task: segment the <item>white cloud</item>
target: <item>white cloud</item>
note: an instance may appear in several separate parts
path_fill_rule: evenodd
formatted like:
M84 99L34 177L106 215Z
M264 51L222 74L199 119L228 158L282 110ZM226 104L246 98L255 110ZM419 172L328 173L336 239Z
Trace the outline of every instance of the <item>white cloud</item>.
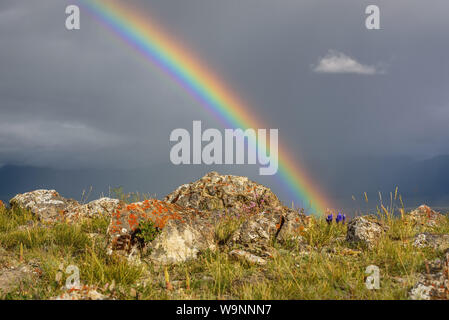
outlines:
M317 65L313 65L313 71L319 73L350 73L355 74L368 75L383 74L385 71L378 67L368 65L364 65L360 63L354 59L348 56L343 53L332 50L330 50L327 55L319 60Z

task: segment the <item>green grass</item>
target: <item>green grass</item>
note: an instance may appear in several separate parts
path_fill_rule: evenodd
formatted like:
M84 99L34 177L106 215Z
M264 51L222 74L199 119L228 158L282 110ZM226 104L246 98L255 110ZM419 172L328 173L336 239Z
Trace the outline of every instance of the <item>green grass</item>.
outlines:
M350 245L345 241L346 225L326 224L324 217L312 219L311 226L300 233L303 241L295 240L274 244L271 249L274 253L265 266L258 266L231 259L228 255L229 249L225 244L241 223L242 219L226 219L217 225L215 232L217 243L222 250L204 252L198 259L180 264L164 267L150 263L132 264L125 259L107 255L106 250L107 241L106 232L109 220L104 217L85 220L77 225L58 224L53 226L39 225L34 217L25 210L0 208L0 247L5 249L11 258L22 263L36 263L41 271L41 275L25 280L14 291L2 296L3 299L46 299L59 294L67 276L64 271L69 265L79 266L81 283L98 287L99 291L118 299L356 299L407 299L408 292L413 285L418 273L425 269L425 262L442 256L442 252L426 249L418 249L412 246L412 237L421 232L449 233L449 218L434 228L414 225L394 215L380 214L380 218L390 229L372 250L359 246ZM380 267L381 285L380 290L368 290L365 285L365 270L370 264ZM62 272L62 277L56 276ZM170 284L167 288L167 279Z

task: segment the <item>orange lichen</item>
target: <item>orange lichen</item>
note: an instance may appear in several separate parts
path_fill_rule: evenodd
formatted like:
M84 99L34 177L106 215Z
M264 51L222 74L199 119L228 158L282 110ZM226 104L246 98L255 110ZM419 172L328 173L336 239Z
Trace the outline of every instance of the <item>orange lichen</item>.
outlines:
M197 210L184 208L176 204L169 203L154 199L146 200L140 203L136 203L130 204L125 207L126 210L120 214L117 209L112 215L112 219L110 229L110 233L113 234L122 233L121 230L123 229L131 231L136 231L141 221L149 221L153 222L156 228L163 229L170 220L177 220L185 224L185 220L181 216L187 216L191 217L202 214ZM122 228L118 227L122 224Z

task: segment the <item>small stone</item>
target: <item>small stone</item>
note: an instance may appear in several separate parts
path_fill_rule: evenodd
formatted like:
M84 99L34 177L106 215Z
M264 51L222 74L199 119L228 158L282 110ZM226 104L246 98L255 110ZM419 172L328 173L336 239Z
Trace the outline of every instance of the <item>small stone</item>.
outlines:
M55 277L55 281L59 283L62 279L62 272L58 272Z
M421 283L417 283L411 290L410 295L410 299L415 300L430 300L431 298L430 294L433 288L431 286L427 286Z
M252 254L243 250L233 250L228 254L232 257L238 259L243 260L251 264L254 264L262 266L267 264L266 260L258 256Z

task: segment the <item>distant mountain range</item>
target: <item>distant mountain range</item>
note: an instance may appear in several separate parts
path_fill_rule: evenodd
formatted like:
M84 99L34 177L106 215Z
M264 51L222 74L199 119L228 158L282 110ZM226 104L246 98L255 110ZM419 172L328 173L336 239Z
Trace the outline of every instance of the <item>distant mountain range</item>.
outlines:
M423 203L436 207L449 207L449 155L442 155L431 159L418 161L407 157L385 158L362 157L347 159L337 159L329 166L329 160L316 162L312 170L316 178L334 201L344 208L373 208L379 203L378 191L382 191L382 196L385 204L389 203L389 194L398 187L407 207L413 207ZM89 169L67 170L6 165L0 168L0 200L7 201L16 194L41 188L55 189L64 196L80 200L83 190L87 191L92 187L91 199L98 198L101 194L108 195L111 188L122 186L126 192L137 191L156 195L160 199L178 186L198 179L208 172L214 170L224 174L247 175L254 181L267 185L288 205L290 200L280 185L274 183L272 178L257 175L257 168L249 166L187 166L157 165L146 168L125 170L115 169ZM363 192L367 192L369 200L367 205L362 198ZM356 201L351 200L354 194Z

